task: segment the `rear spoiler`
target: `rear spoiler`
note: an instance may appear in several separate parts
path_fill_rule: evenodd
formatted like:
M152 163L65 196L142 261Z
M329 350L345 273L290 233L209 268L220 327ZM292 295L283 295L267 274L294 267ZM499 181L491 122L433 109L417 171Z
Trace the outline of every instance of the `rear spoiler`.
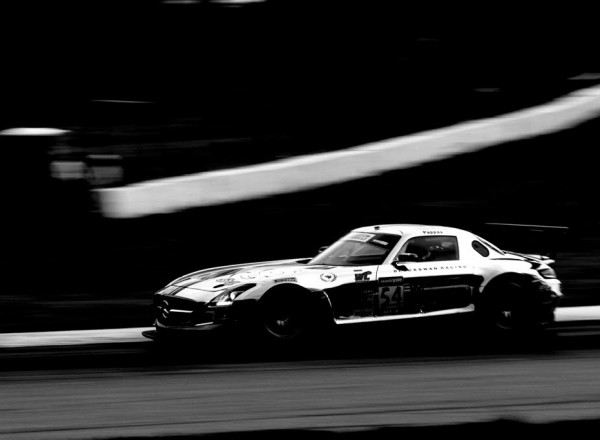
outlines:
M503 249L518 251L524 253L537 254L555 259L559 250L565 243L569 228L565 226L537 225L525 224L503 223L485 223L486 229L486 237L493 243Z

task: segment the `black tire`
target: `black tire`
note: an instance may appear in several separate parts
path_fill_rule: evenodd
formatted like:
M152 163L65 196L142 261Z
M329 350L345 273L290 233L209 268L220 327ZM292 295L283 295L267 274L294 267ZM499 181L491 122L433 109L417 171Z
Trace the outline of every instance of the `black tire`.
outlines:
M495 283L486 290L477 308L480 323L484 330L483 335L491 336L495 338L515 341L529 339L540 336L546 328L547 320L541 318L545 316L541 310L541 306L538 302L539 297L535 285L526 279L510 278Z
M488 308L490 323L497 332L514 333L524 327L524 320L523 311L519 306L519 299L524 293L524 288L518 283L514 281L502 283L497 289L490 301Z
M291 345L306 340L311 331L307 301L298 294L288 294L288 292L278 292L265 299L261 308L261 329L264 336L267 341L277 343L281 345Z

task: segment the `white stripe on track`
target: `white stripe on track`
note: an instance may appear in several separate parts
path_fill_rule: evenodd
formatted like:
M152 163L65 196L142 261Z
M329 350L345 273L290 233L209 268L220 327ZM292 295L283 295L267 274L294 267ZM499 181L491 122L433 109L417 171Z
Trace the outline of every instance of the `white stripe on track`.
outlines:
M51 346L60 345L76 345L93 344L112 343L139 342L148 341L150 340L142 336L142 331L154 329L151 327L145 327L143 328L128 328L64 331L38 332L16 333L8 333L0 334L0 348L19 347Z
M556 309L555 316L556 322L572 322L579 321L600 320L600 304L595 306L566 307L560 307Z

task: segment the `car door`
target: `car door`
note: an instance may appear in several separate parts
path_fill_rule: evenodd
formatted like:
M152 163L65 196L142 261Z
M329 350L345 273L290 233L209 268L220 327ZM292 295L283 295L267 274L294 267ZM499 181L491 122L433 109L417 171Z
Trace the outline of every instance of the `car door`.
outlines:
M378 287L378 303L376 314L381 317L409 315L419 315L437 312L466 309L472 305L475 290L481 282L481 277L475 276L472 264L461 261L457 237L448 235L410 237L401 247L399 254L413 254L404 261L393 264L382 265L377 273Z
M396 246L400 237L392 234L354 232L343 238L342 245L333 245L334 257L328 257L327 263L333 263L330 272L335 276L336 284L324 290L332 306L334 317L338 323L347 323L373 319L376 305L378 304L378 288L377 273L381 263L385 261L389 254ZM334 266L339 260L341 265Z
M378 293L378 283L376 278L376 274L379 266L375 265L361 266L346 269L349 283L327 291L332 303L336 319L344 321L350 321L358 319L371 318L374 316Z

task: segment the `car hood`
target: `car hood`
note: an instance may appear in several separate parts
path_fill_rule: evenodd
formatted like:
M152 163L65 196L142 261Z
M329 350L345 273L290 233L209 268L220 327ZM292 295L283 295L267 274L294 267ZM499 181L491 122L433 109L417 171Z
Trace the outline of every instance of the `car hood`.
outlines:
M320 289L346 283L355 282L355 273L363 271L364 267L348 266L310 265L305 264L311 259L295 259L293 260L281 260L220 267L202 270L188 274L173 281L169 286L176 286L174 295L200 301L209 301L224 290L243 284L275 284L290 283L299 284L307 288Z
M231 285L245 283L262 281L270 278L276 274L290 274L310 266L301 263L308 260L296 259L294 260L281 260L219 267L202 270L185 275L175 280L171 284L179 286L204 290L221 290L226 285Z

